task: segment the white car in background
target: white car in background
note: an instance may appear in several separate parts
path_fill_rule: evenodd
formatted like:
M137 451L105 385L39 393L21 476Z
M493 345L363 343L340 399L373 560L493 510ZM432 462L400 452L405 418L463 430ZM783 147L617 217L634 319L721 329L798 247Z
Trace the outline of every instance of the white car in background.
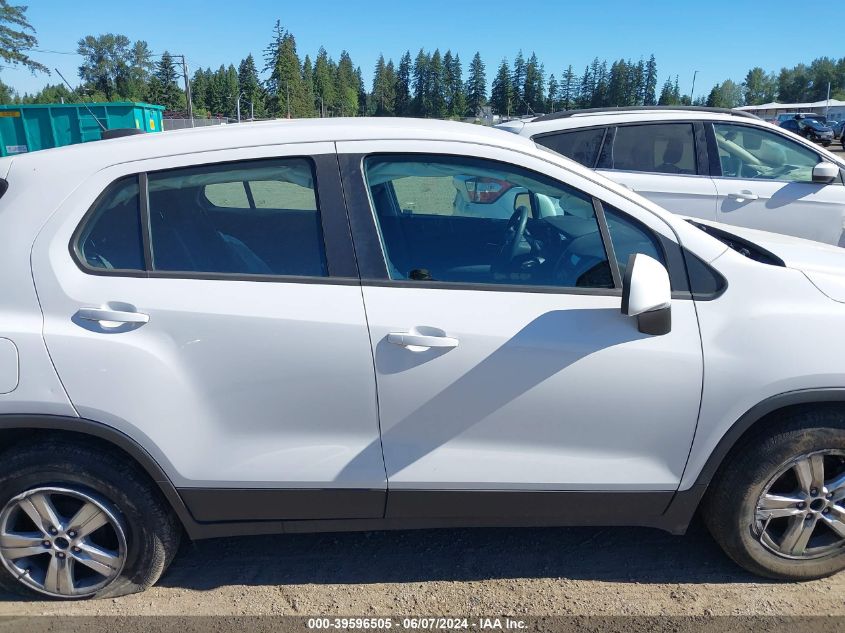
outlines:
M836 245L840 245L845 217L845 188L843 184L844 162L833 154L804 139L742 111L711 108L660 106L567 111L503 123L497 127L523 136L595 170L677 214L746 227L781 233Z

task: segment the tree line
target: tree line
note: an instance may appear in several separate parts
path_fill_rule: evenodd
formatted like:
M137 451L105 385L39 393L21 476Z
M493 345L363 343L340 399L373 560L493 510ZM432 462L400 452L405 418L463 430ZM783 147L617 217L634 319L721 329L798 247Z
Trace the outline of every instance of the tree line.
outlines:
M406 116L444 118L478 117L487 106L493 114L513 116L589 107L689 104L728 107L759 104L776 100L783 102L818 101L828 97L845 98L845 59L824 57L775 72L752 67L741 84L728 79L692 99L681 91L677 75L659 84L655 55L645 59L594 60L579 72L569 65L559 73L549 72L535 54L517 53L511 64L506 57L499 62L488 93L487 67L477 51L465 70L459 54L450 50L404 51L397 63L381 54L375 62L372 83L366 86L361 68L344 49L336 61L322 46L313 57L299 54L294 35L277 21L259 62L250 54L235 65L196 69L189 79L194 116L236 117L239 107L242 118L341 116ZM0 103L43 103L91 101L145 101L160 104L176 115L187 112L182 56L169 53L154 54L144 40L131 41L126 35L108 33L79 39L76 51L82 60L78 70L80 85L72 90L60 83L49 84L37 93L20 95L0 81ZM0 27L7 35L0 39L0 57L10 64L26 66L35 72L50 72L28 55L37 45L36 33L25 17L26 7L9 5L8 0L0 0Z

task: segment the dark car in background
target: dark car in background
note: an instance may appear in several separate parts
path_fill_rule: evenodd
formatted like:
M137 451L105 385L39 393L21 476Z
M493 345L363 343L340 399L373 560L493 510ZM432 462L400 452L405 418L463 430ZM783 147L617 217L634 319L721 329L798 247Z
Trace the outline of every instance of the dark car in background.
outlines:
M818 143L826 147L830 145L834 139L834 132L832 128L819 122L815 119L805 118L795 118L782 121L780 126L787 130L797 134L813 142Z

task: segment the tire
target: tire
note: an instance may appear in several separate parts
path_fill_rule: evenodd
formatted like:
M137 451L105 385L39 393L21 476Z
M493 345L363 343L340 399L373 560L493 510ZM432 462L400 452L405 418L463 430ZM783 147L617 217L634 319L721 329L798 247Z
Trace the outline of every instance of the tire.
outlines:
M834 530L830 525L831 520L845 518L845 490L841 486L845 481L845 414L831 407L792 412L780 418L767 433L754 435L733 449L711 484L702 505L702 515L711 534L729 556L746 570L769 578L787 580L809 580L825 577L845 569L845 522ZM827 498L828 490L806 482L823 480L838 492ZM804 546L804 536L810 538Z
M114 597L142 591L156 582L170 563L178 548L182 530L159 490L133 462L112 449L98 449L99 444L59 440L49 440L13 446L0 455L0 586L32 596L70 599ZM36 550L30 541L11 541L11 532L19 538L41 538L45 553L14 559L22 553ZM44 525L44 516L57 518L61 526L51 528ZM40 528L32 517L43 520ZM25 551L11 548L29 546Z

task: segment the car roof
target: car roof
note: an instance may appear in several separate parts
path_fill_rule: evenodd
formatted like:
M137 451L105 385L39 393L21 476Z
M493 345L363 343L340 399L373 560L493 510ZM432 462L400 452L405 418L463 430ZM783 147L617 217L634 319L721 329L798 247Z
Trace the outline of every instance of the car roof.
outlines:
M499 146L503 148L535 152L537 148L532 141L485 126L451 121L408 118L337 118L277 120L202 127L173 131L132 135L118 138L84 143L17 155L11 159L18 168L41 163L48 164L58 160L73 164L85 163L93 171L114 164L189 153L281 144L332 142L359 140L448 140Z
M585 127L612 125L633 122L654 122L680 120L740 121L755 124L767 124L762 119L746 112L727 109L684 106L646 106L626 108L605 108L577 110L528 119L514 120L496 126L524 136L533 136L540 133Z

